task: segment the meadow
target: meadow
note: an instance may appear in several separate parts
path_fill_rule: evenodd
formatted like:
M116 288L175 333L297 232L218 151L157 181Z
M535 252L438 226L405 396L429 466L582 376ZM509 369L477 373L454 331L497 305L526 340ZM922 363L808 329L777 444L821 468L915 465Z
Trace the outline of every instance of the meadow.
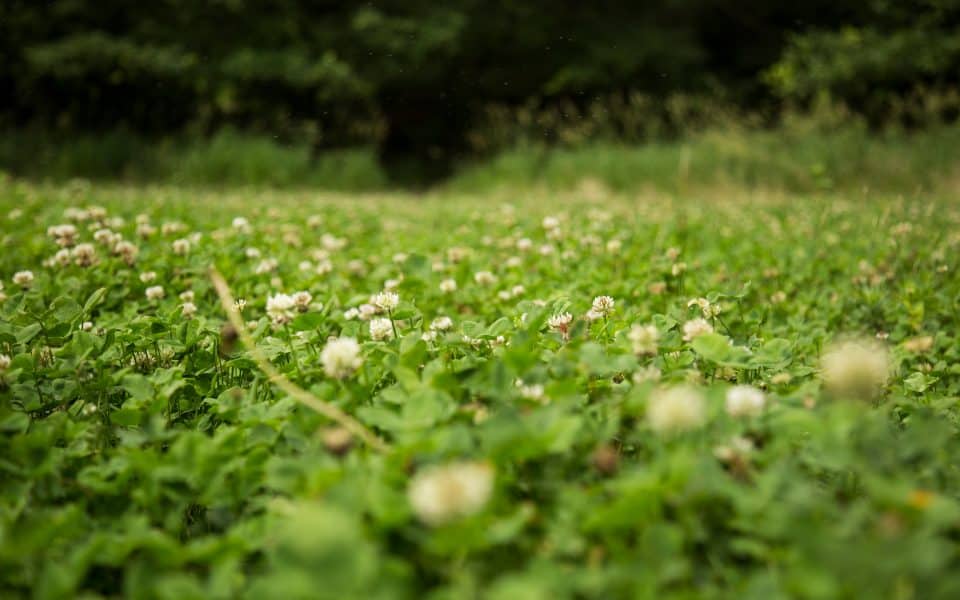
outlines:
M0 181L2 233L0 335L0 595L7 598L837 598L954 598L960 596L960 406L960 277L960 209L953 180L887 189L832 184L763 189L744 184L633 188L591 178L562 188L480 186L475 175L426 195L141 185ZM803 163L803 178L823 174Z

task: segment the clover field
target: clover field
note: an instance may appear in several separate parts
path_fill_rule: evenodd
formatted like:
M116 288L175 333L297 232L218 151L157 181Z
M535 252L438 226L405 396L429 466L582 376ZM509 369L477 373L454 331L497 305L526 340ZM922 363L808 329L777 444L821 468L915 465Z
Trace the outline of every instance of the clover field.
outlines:
M30 184L8 179L0 183L3 297L0 313L0 595L6 598L947 598L960 596L960 277L960 205L947 194L786 194L732 189L711 194L615 194L593 185L572 193L365 195Z

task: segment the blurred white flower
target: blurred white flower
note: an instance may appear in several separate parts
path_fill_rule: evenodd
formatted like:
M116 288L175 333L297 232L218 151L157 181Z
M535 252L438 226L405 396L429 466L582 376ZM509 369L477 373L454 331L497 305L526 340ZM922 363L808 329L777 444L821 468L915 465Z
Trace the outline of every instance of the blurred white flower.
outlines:
M677 386L654 391L650 396L647 408L647 420L652 429L659 432L670 432L692 430L700 427L704 424L706 417L705 404L701 393L692 387L682 386Z
M886 347L878 341L864 338L835 342L828 347L821 358L821 366L823 382L828 391L836 396L854 399L870 399L876 396L886 384L890 375L890 359Z
M327 376L336 379L343 379L353 374L363 363L358 342L352 337L341 337L329 339L320 354L320 361Z
M421 521L432 526L438 526L479 512L488 502L493 490L494 470L489 464L476 462L461 462L440 466L429 467L421 470L412 480L408 489L408 499L415 513Z
M656 355L658 350L659 330L653 325L641 325L637 324L632 327L626 336L631 343L634 354L641 355Z
M370 320L369 327L371 338L377 341L381 341L389 339L393 336L393 326L391 320L388 318L376 318Z
M685 322L683 326L683 340L689 342L701 335L712 333L714 330L710 323L702 318L698 318Z
M734 417L756 416L763 412L766 401L764 393L760 390L750 385L738 385L729 389L726 394L725 403L725 407L728 414Z

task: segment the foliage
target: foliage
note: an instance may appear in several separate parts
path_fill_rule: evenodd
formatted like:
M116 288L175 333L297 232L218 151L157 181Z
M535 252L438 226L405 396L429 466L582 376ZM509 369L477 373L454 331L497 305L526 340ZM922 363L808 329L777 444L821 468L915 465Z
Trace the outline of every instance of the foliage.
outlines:
M733 4L711 0L605 1L557 7L547 0L422 2L318 3L303 0L206 2L161 1L133 6L117 0L58 0L42 3L14 0L0 9L0 84L13 91L0 102L0 123L7 128L29 125L73 134L119 128L156 137L186 130L208 134L227 125L321 147L378 144L386 168L414 162L426 177L448 174L458 154L475 150L471 136L489 113L532 106L574 114L588 112L606 97L651 97L654 109L641 111L646 124L627 127L670 130L672 116L655 109L667 97L704 96L746 111L778 112L771 88L791 103L805 103L823 93L882 123L892 103L921 84L939 90L957 87L958 7L956 0L815 0L797 4L750 0Z
M935 196L729 194L710 199L617 195L596 188L576 195L506 194L486 196L376 197L267 192L212 193L161 187L38 186L7 180L0 194L6 225L0 262L6 298L0 306L0 394L0 588L4 597L418 598L423 597L718 597L797 598L905 596L948 599L960 593L956 544L960 522L958 284L951 261L959 245L957 203ZM242 313L259 348L287 377L316 397L348 412L391 445L385 454L335 435L327 421L272 385L231 334L208 276L215 264L245 303ZM890 350L892 375L875 400L830 397L821 384L821 349L843 333L877 338ZM451 518L424 518L431 482L410 493L412 482L447 472L427 468L478 460L470 474L494 472L493 488ZM682 432L654 429L646 414L660 387L683 383L703 400L702 425ZM327 376L319 357L331 335L359 338L362 366L343 380ZM381 297L398 336L374 342L366 322L350 311L387 286L394 287L400 302ZM724 399L734 383L765 391L765 407L756 415L732 416ZM300 290L313 294L304 311L267 316L267 297ZM635 352L633 325L652 325L658 336L654 353ZM690 321L705 316L713 332L691 337ZM452 325L429 325L445 314Z

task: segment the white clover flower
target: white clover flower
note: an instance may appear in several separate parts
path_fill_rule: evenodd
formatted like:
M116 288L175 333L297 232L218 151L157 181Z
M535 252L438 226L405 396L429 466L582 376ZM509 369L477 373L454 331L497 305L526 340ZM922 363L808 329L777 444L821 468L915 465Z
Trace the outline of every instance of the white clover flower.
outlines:
M323 223L323 215L310 215L306 220L306 224L309 228L314 229L319 228Z
M647 408L647 421L653 430L665 433L690 430L698 428L704 424L706 417L705 403L699 391L691 387L683 386L678 386L669 388L657 390L650 395Z
M308 291L298 291L293 294L292 297L294 305L299 312L305 312L309 310L313 297Z
M436 331L430 330L432 331L423 332L421 335L421 340L425 342L431 342L435 341L438 335Z
M6 371L10 366L12 362L11 357L5 354L0 354L0 371Z
M598 296L593 299L591 310L604 316L608 315L614 310L615 302L612 297L604 295L605 296Z
M610 239L606 244L606 249L608 253L613 254L619 254L622 248L622 241L618 239Z
M276 270L279 264L277 260L273 258L267 258L259 262L255 268L255 274L264 274L272 272Z
M232 227L241 233L248 234L253 230L248 220L245 217L239 216L232 219Z
M410 256L404 252L396 252L392 257L392 261L398 264L406 262Z
M605 315L602 313L597 312L591 308L585 313L584 317L586 320L591 322L602 319Z
M96 231L93 236L94 240L98 243L108 246L112 245L116 241L114 232L109 229L104 228Z
M451 293L457 290L457 284L455 280L448 278L440 282L439 287L440 291L444 293Z
M71 251L65 248L62 248L55 253L51 260L51 263L63 267L67 266L72 263Z
M715 447L713 451L714 456L723 463L730 463L749 456L754 451L755 447L753 441L742 436L736 436L732 438L728 444Z
M538 253L543 256L549 256L555 254L555 247L550 244L542 244L538 249Z
M553 315L547 321L548 326L551 330L559 332L566 338L569 332L569 327L573 320L572 315L568 312L564 312Z
M242 313L245 308L247 304L246 299L240 298L234 301L234 307L237 311Z
M659 381L662 374L659 368L653 365L647 365L649 366L639 368L633 375L632 378L633 383L638 384L644 383L650 381Z
M194 316L197 311L197 307L192 301L187 301L182 304L181 311L182 309L182 315L186 318L190 318Z
M399 294L389 291L384 291L378 293L371 297L370 304L371 304L381 311L393 311L399 304Z
M725 408L728 414L734 417L741 417L756 416L762 413L765 406L766 400L764 393L760 390L750 385L737 385L729 389L726 394L725 403Z
M526 252L530 250L533 246L533 242L528 238L524 237L517 240L516 245L517 250L522 252Z
M395 278L387 279L384 283L384 289L387 291L392 291L398 288L402 281L402 277L400 278Z
M353 320L358 318L360 314L358 308L352 307L345 311L343 315L346 320Z
M631 343L634 354L641 355L656 355L658 350L659 330L653 325L634 325L627 334L627 338Z
M511 287L510 293L515 297L523 294L526 292L526 288L522 284L518 284Z
M142 238L148 238L152 236L157 232L157 228L149 223L146 222L142 223L138 223L135 230L136 235Z
M685 322L683 326L683 340L689 342L701 335L712 333L714 330L710 323L702 318L698 318Z
M134 264L139 253L139 248L134 244L125 240L120 240L114 247L113 253L120 256L125 263L132 266Z
M509 256L505 262L505 266L512 269L520 267L523 263L523 259L518 256Z
M266 311L274 326L281 326L286 324L293 320L294 316L295 302L293 297L287 294L280 293L273 296L268 297L266 305Z
M520 395L525 399L541 402L545 401L545 391L543 385L539 384L525 384L521 381L518 381L518 387Z
M671 274L676 277L686 271L687 267L686 262L679 262L672 265L671 270Z
M497 278L494 274L489 271L479 271L475 273L474 278L475 282L481 285L491 285L497 282Z
M560 224L560 220L554 216L547 216L543 218L542 225L544 229L548 230L552 230L558 228Z
M343 379L353 374L362 364L363 360L360 354L360 347L356 339L350 337L330 338L320 353L320 361L327 376L336 379Z
M873 399L886 384L890 375L890 360L887 348L878 341L867 339L856 339L832 343L821 357L821 367L823 382L828 391L836 396L854 399Z
M322 260L317 263L315 269L315 273L321 276L325 275L329 273L333 270L333 263L329 260Z
M430 324L429 329L436 331L445 331L450 330L453 326L453 322L451 318L447 316L439 316L433 320Z
M360 319L365 321L370 319L377 314L378 309L374 305L367 303L359 305L358 310Z
M418 472L411 482L408 489L408 499L417 517L423 522L432 526L438 526L480 512L488 502L493 490L494 470L489 464L476 462L461 462L440 466L429 467Z
M172 244L172 249L174 254L179 255L185 255L189 253L191 248L191 244L189 240L184 238L175 240Z
M144 271L139 276L140 281L144 283L148 283L152 282L156 280L157 276L156 272L152 271Z
M145 295L148 300L158 300L164 298L165 294L164 288L160 285L148 287L145 291Z
M464 260L469 254L469 249L460 247L452 247L447 250L447 258L450 262L454 263L458 263Z
M502 290L497 293L498 298L503 301L504 301L508 300L512 298L512 294L507 290Z
M446 270L446 264L442 261L434 261L431 266L432 272L442 272Z
M347 244L347 240L344 238L338 238L328 233L321 236L321 243L325 249L332 252L343 249Z
M85 321L81 323L80 328L83 331L88 332L92 330L94 326L93 322L89 321Z
M187 290L180 293L178 297L183 302L193 302L195 299L195 294L193 290Z
M35 278L33 272L28 270L23 270L15 273L12 278L12 282L16 285L22 288L29 288L33 283Z
M717 316L721 311L721 307L717 304L711 303L708 299L700 297L702 298L691 299L687 304L688 308L694 306L698 306L702 313L703 317L708 319Z
M245 249L245 256L249 259L256 259L261 257L261 251L257 248L253 247L249 247Z
M95 264L97 260L96 249L92 244L87 243L83 243L75 246L72 251L72 257L74 261L78 266L85 267Z
M391 320L388 318L377 318L369 320L369 327L371 338L377 341L381 341L389 339L393 336L393 326Z

